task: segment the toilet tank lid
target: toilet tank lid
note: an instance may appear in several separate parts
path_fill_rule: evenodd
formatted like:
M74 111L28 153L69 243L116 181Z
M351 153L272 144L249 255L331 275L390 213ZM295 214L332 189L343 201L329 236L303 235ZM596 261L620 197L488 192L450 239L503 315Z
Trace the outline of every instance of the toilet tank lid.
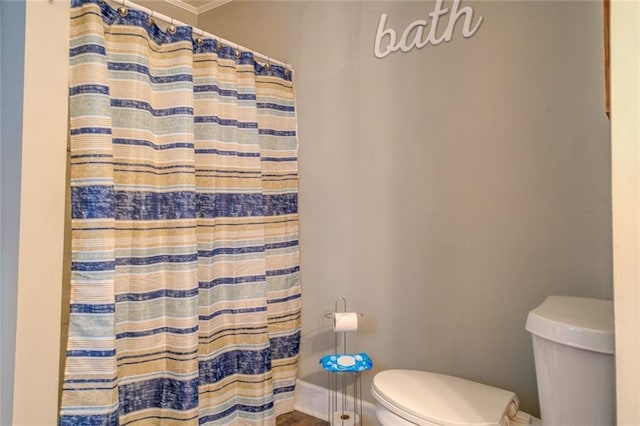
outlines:
M614 354L614 321L613 302L609 300L564 296L549 296L543 303L529 313L526 324L526 329L534 335L559 343L578 348L603 353Z

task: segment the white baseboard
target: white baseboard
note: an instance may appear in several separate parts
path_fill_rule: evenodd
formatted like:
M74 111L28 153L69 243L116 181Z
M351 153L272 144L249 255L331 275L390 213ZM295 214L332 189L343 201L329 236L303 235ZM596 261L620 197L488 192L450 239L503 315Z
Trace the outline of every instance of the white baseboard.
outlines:
M297 379L296 384L294 408L298 411L312 416L318 418L328 421L328 389ZM362 401L363 421L361 426L380 426L375 417L375 406L372 402ZM350 398L348 403L352 404L352 398Z

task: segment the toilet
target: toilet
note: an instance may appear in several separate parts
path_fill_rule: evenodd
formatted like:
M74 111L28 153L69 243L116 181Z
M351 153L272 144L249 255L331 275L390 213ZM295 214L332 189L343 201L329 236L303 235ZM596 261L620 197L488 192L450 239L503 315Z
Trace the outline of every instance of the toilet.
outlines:
M414 425L437 426L514 426L519 425L572 426L596 426L615 425L615 389L613 303L608 300L562 296L549 296L542 304L529 313L525 327L532 337L541 414L541 420L519 410L516 395L512 392L456 377L424 371L395 369L382 371L374 376L371 392L376 401L376 417L382 426L405 426Z

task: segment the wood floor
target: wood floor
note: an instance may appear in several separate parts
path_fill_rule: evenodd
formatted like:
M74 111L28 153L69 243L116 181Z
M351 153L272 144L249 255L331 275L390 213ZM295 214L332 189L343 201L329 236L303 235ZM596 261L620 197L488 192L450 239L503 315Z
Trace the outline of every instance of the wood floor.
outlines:
M276 420L276 426L325 426L329 424L328 422L319 419L305 414L300 412L296 411L289 413L278 416Z

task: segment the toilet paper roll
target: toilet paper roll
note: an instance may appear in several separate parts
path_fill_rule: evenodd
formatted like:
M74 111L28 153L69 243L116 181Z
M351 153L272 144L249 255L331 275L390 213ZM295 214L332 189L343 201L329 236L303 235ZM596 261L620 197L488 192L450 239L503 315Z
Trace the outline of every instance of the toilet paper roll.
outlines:
M334 332L355 331L358 327L358 314L354 312L342 312L340 313L334 313Z

